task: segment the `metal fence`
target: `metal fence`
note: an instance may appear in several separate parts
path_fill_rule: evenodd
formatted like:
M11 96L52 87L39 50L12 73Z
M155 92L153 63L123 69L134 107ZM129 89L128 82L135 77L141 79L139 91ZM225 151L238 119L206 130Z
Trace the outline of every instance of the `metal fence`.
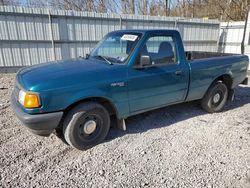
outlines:
M189 19L174 17L141 16L129 15L107 14L84 12L42 9L6 6L0 7L0 67L7 67L26 66L40 63L48 61L72 58L83 56L91 50L102 37L110 31L122 29L150 29L154 28L161 29L178 29L182 36L186 50L205 51L209 51L213 52L218 50L218 44L220 23L215 20Z

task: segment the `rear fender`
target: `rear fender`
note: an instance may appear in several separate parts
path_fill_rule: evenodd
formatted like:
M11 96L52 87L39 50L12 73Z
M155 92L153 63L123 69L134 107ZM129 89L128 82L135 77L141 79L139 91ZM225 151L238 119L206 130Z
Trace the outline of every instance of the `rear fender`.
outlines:
M209 86L206 91L203 97L204 97L208 90L210 88L214 85L213 84L219 81L222 81L228 88L228 100L231 101L234 99L234 91L232 87L233 81L232 74L231 70L228 74L223 74L219 76L217 76Z

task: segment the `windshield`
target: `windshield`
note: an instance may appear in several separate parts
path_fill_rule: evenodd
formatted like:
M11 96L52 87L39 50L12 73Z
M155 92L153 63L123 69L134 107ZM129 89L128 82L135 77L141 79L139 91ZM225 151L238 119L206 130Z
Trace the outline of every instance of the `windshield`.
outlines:
M138 42L141 36L141 34L140 33L122 32L118 32L116 33L111 33L106 36L102 41L100 41L90 55L90 57L105 59L113 63L125 63L125 62L131 53Z

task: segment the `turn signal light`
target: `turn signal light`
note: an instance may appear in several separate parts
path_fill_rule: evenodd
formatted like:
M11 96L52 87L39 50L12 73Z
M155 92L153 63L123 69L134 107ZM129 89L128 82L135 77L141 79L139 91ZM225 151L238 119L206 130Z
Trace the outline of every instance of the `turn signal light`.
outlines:
M27 93L21 90L19 93L19 102L26 108L36 108L40 107L40 103L38 94L34 93Z
M25 97L24 103L24 107L29 108L36 108L40 106L38 96L35 94L26 94Z

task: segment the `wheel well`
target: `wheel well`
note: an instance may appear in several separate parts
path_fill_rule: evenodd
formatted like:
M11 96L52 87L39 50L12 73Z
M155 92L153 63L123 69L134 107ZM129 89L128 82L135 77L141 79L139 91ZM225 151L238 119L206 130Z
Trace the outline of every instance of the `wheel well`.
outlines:
M114 115L116 119L117 117L117 111L114 105L108 100L104 98L100 97L90 97L92 98L87 98L76 102L67 107L64 111L63 117L62 118L57 128L56 127L56 132L57 136L63 140L64 142L63 131L63 122L65 118L69 111L75 107L76 106L82 103L87 102L96 102L104 106L110 115Z
M96 102L104 106L111 116L112 115L116 115L117 113L115 106L108 100L104 98L100 97L90 97L92 98L87 98L76 102L67 107L64 111L64 114L67 114L68 110L69 111L76 106L81 103L88 102Z
M213 83L219 81L223 82L227 87L228 89L232 89L233 80L231 76L227 74L223 75L217 78Z
M217 82L220 81L226 85L229 91L230 90L232 89L233 80L231 76L227 74L223 74L225 75L222 75L215 79L208 88L206 92L203 96L204 97L211 86Z

